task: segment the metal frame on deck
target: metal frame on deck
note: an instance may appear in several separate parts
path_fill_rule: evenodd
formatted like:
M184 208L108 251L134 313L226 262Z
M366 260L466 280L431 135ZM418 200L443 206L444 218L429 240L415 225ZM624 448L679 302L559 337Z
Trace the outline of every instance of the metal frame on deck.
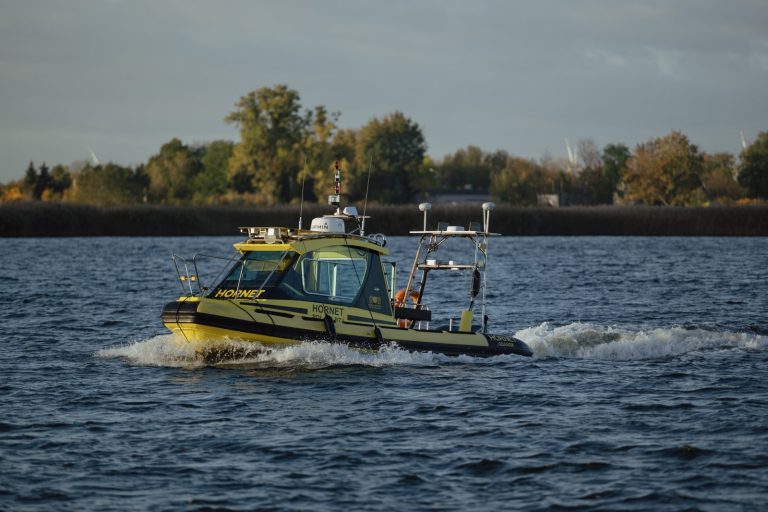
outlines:
M469 270L480 273L481 277L480 290L482 291L481 298L481 329L483 333L487 333L486 298L487 283L488 243L489 237L500 236L500 233L493 233L489 231L490 219L490 212L494 207L494 203L486 203L482 204L483 212L483 221L482 230L465 230L460 226L448 226L444 229L434 230L427 230L427 213L431 208L430 203L421 203L418 208L424 213L423 230L409 232L413 235L421 235L420 241L405 288L405 297L409 296L414 286L417 270L422 272L418 286L418 299L417 308L425 307L422 301L429 272L433 270L449 270L458 271ZM429 258L430 254L436 253L442 244L451 239L467 239L474 245L473 263L440 262ZM468 309L473 310L475 296L471 292ZM479 226L479 223L471 223L470 227Z

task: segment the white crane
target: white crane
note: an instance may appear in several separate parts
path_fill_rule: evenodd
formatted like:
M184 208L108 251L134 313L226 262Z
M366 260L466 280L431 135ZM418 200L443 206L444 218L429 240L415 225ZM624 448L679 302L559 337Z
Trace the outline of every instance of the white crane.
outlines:
M100 165L100 163L94 151L89 147L88 149L94 166L96 166Z
M743 132L742 130L740 133L741 144L743 150L746 150L749 144L748 144Z
M571 147L568 139L565 139L565 142L568 155L568 161L569 163L568 168L568 172L573 174L577 172L578 162L578 154L577 149Z

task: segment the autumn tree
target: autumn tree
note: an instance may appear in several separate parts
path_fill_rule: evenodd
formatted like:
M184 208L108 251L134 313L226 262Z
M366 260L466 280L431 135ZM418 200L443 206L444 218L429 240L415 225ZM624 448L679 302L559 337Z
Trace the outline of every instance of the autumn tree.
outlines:
M488 155L476 146L470 145L465 148L445 157L436 168L437 178L440 186L445 189L458 191L459 190L488 190L490 182L491 167L486 159Z
M278 85L272 88L263 87L240 98L234 111L225 118L226 123L238 124L241 140L235 147L229 163L229 175L238 192L257 192L260 199L268 203L289 201L296 189L296 181L302 162L302 146L312 119L310 114L302 114L299 93L283 85Z
M504 168L492 172L490 179L490 193L501 201L517 205L531 205L536 204L537 194L545 191L551 184L551 180L546 171L534 161L517 157L507 157Z
M749 197L768 199L768 132L761 132L753 143L743 150L741 156L741 163L739 167L738 181L746 190Z
M414 190L413 181L418 174L423 163L426 151L426 142L420 126L400 112L395 112L380 119L374 118L361 128L357 138L353 174L356 178L357 194L364 193L365 179L370 164L373 170L370 187L373 193L371 199L384 203L406 203L411 201Z
M193 180L202 168L199 156L195 151L182 143L177 137L162 146L159 153L150 158L146 166L146 172L149 177L149 196L155 202L178 204L192 197L193 187Z
M304 200L309 201L324 200L331 190L331 186L334 180L331 168L333 162L337 159L342 159L345 171L354 156L354 145L355 137L353 131L339 132L337 125L339 114L335 112L329 114L324 106L317 106L309 117L310 125L303 143L303 160L297 180L297 186L304 185ZM344 133L351 138L346 144L339 145L339 136ZM294 196L294 200L300 198Z
M690 143L687 137L680 132L674 131L669 134L637 146L628 162L624 178L624 186L625 200L654 205L688 205L700 203L703 198L703 191L701 187L701 177L703 160L696 146Z
M704 191L708 200L720 203L731 203L736 201L745 195L745 189L739 185L736 179L736 170L735 159L733 155L729 153L718 153L714 154L704 154L701 180Z

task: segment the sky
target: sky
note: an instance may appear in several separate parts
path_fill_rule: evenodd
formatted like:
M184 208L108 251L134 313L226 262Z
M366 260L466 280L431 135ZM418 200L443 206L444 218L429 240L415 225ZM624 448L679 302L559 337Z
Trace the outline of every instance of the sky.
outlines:
M239 140L237 128L223 122L240 97L261 87L285 84L299 92L304 108L320 105L340 113L339 126L358 129L372 119L400 110L423 129L431 157L438 159L470 144L492 151L502 149L524 158L565 157L565 140L592 139L600 147L612 142L633 146L679 129L704 152L741 151L740 133L752 141L759 131L768 131L768 0L540 0L536 1L448 0L199 1L195 0L0 0L0 183L22 177L29 161L51 165L89 159L92 150L100 161L131 165L145 162L174 136L189 144L219 139Z

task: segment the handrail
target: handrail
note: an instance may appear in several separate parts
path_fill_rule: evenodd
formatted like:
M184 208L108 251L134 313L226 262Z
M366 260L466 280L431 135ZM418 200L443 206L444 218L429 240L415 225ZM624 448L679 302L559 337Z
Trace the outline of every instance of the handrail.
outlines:
M193 263L196 275L199 275L197 263L198 258L203 258L223 260L230 262L236 262L239 257L239 254L227 258L227 257L199 254L195 254L193 257ZM226 264L214 277L212 280L215 283L219 281L228 268ZM198 287L201 297L206 292L210 290L210 287L205 286L204 287L198 277Z
M190 263L187 259L172 252L171 256L179 279L183 294L190 296L203 296L210 288L203 285L199 277L199 272L197 262L199 258L218 259L230 262L236 260L236 256L226 258L226 257L197 254L193 256L191 263L194 272L190 273ZM220 277L226 270L229 266L224 266L212 280L216 283ZM197 291L193 289L192 282L196 283ZM183 286L185 281L188 287Z

